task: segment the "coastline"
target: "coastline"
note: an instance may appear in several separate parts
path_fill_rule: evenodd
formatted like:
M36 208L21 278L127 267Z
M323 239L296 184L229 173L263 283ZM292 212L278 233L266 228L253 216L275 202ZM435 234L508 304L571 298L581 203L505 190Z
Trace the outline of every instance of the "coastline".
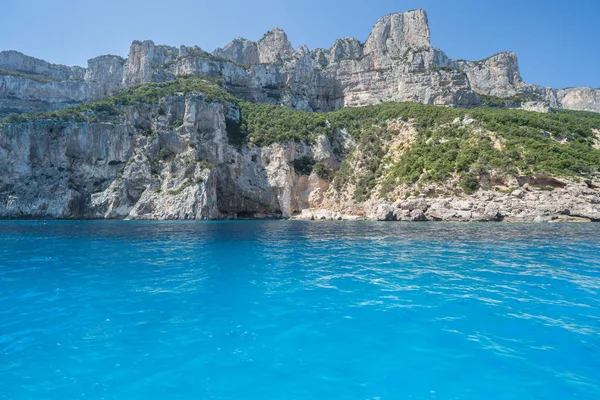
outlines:
M331 209L323 208L316 208L304 210L292 218L303 220L355 220L359 219L377 221L438 221L461 222L600 222L600 192L597 186L589 182L574 182L562 181L559 187L537 187L527 184L520 187L502 191L480 190L472 195L434 197L411 197L393 202L386 200L369 200L356 213L357 207ZM356 211L349 213L349 208Z
M470 195L463 194L441 195L433 194L416 196L398 195L396 202L385 199L372 198L362 203L358 203L346 198L324 197L306 207L287 215L281 212L264 213L247 211L230 213L219 210L209 214L189 213L176 213L179 202L175 202L157 212L149 214L113 214L109 216L100 214L66 214L52 215L29 208L30 213L24 213L22 209L12 213L5 209L0 215L0 220L72 220L91 221L95 220L118 221L216 221L271 220L310 221L377 221L400 222L550 222L600 222L600 188L595 181L573 181L552 179L544 182L551 182L553 186L535 185L528 183L507 189L486 190L481 189ZM432 193L441 192L444 188L431 186L425 192ZM174 197L185 197L184 193ZM213 199L216 209L218 201Z

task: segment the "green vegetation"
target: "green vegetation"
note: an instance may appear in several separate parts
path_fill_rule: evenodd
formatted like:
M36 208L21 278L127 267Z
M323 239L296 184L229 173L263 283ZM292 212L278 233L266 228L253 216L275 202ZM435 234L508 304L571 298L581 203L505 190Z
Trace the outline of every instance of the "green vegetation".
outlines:
M182 126L184 122L183 119L178 119L180 120L175 120L170 124L169 128L174 129L176 129Z
M482 109L471 110L450 110L458 117L469 117L478 121L471 125L448 124L449 118L438 115L430 126L418 123L419 133L415 141L402 155L386 174L387 185L424 181L441 181L460 175L460 185L467 194L478 188L477 179L484 172L494 170L514 174L528 174L541 173L566 176L597 174L600 164L600 152L592 147L593 127L600 126L600 114L559 112L551 114L545 114L515 110Z
M472 194L480 188L478 176L472 173L470 173L461 177L459 184L460 186L466 194Z
M202 170L206 169L210 169L214 167L215 166L211 163L205 160L203 160L197 163L197 165L198 169Z
M312 172L315 162L312 158L306 156L301 158L297 159L294 160L293 165L296 172L300 175L310 175Z
M206 102L233 103L240 109L241 121L226 120L226 127L231 143L240 146L266 146L274 143L297 142L313 143L322 134L335 141L337 132L344 130L357 144L353 151L346 155L339 170L334 174L330 167L308 158L297 159L293 166L299 174L310 174L313 170L324 179L333 179L333 184L338 190L353 184L355 199L365 200L379 183L383 192L403 183L433 182L455 179L464 192L471 193L478 189L480 175L493 170L514 174L545 174L565 176L584 176L598 173L600 166L600 151L592 147L595 136L594 129L600 129L600 114L559 110L547 114L493 107L494 104L532 100L535 95L522 95L507 99L482 97L488 107L461 109L409 103L384 103L372 106L345 108L327 113L317 113L295 110L281 106L245 102L230 95L213 81L196 77L184 77L168 82L147 84L131 88L99 101L62 111L9 117L4 122L15 122L37 120L88 121L103 115L119 115L123 106L141 103L158 104L161 98L168 96L194 94L202 97ZM416 130L416 135L398 156L391 160L385 158L392 140L398 133L396 124L408 121ZM162 149L160 158L167 161L171 156ZM148 131L145 135L154 136L154 132Z
M333 175L333 169L327 164L319 162L318 162L314 165L313 169L319 178L325 180L331 179Z
M178 189L168 190L167 193L169 195L175 196L180 194L186 189L191 186L192 186L192 184L189 180L185 180Z
M218 86L213 79L205 77L180 77L173 81L145 84L130 88L114 95L82 107L86 109L94 110L94 108L106 108L106 111L112 111L117 106L141 104L158 104L160 99L165 97L177 95L202 94L205 101L211 103L237 102L237 99L229 94Z
M518 104L527 102L532 101L540 100L539 94L531 93L520 93L513 96L504 98L479 94L480 100L481 98L482 105L489 107L501 108L506 107L507 104Z
M0 123L13 122L24 122L45 120L58 121L88 122L93 118L95 113L111 115L119 115L122 106L141 104L158 104L161 99L167 96L197 94L202 95L205 101L212 103L238 102L239 100L231 95L214 83L213 79L202 77L180 77L173 81L157 83L150 83L132 87L100 100L80 106L54 112L37 113L24 115L11 115L4 119Z
M301 158L294 160L293 165L295 170L297 174L302 175L310 175L314 171L320 179L328 179L332 178L333 174L333 169L328 165L324 163L319 162L315 162L313 158L306 156Z
M360 202L366 200L382 174L383 168L383 158L385 154L385 150L383 146L384 141L390 137L389 133L379 127L374 127L371 134L361 134L355 150L343 161L339 171L335 174L335 178L333 183L336 190L342 190L347 184L354 184L354 198Z
M55 81L59 81L59 79L54 77L40 74L25 72L13 70L4 69L0 68L0 76L10 76L20 78L33 80L42 83L47 83Z
M569 175L596 172L600 164L600 151L592 149L593 136L592 129L600 129L600 114L584 112L562 111L545 114L518 110L483 108L469 110L439 107L412 103L384 103L379 105L353 108L345 108L329 113L309 113L272 105L243 103L240 132L248 142L261 146L287 141L312 142L319 135L324 134L332 138L334 131L344 128L359 141L359 147L372 154L367 161L367 169L378 175L375 165L379 163L382 152L379 148L384 140L390 138L394 133L388 129L388 122L396 120L412 121L419 134L414 144L403 155L400 163L393 167L394 177L406 182L414 182L420 179L438 181L449 178L450 174L485 168L497 168L508 172L564 174ZM461 120L469 118L477 121L472 125L451 124L457 118ZM475 131L492 132L503 148L499 150L489 134ZM566 143L561 143L558 138L566 138ZM366 183L367 189L372 184Z
M313 142L320 134L333 135L333 129L327 126L328 114L294 110L287 107L256 103L240 102L241 116L241 123L238 127L232 126L231 132L238 142L247 142L259 146L265 146L275 143L294 141L299 142Z
M159 155L161 160L165 161L169 161L173 159L175 157L175 153L169 149L167 148L162 148L160 149L160 153Z

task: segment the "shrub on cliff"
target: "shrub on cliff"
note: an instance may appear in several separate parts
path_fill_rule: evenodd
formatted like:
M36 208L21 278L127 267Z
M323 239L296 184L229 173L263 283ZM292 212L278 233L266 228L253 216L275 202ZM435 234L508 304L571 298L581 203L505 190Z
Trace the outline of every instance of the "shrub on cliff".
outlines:
M293 165L296 172L300 175L309 175L312 173L314 165L315 165L315 160L310 157L305 156L305 157L300 158L293 161Z
M118 115L122 106L141 104L158 104L161 99L170 96L196 94L203 96L204 101L212 103L224 103L229 102L236 103L240 101L215 84L214 80L209 78L197 77L180 77L175 80L166 82L142 84L116 93L103 99L82 105L54 112L35 113L23 115L11 115L0 122L6 123L19 122L25 122L45 120L86 122L95 118L94 114Z
M479 186L479 181L476 175L474 174L467 174L462 177L459 182L460 187L461 187L466 194L472 194L479 189L480 185Z
M319 162L315 164L313 169L317 175L320 179L326 180L330 179L333 175L333 170L330 165L323 163Z
M358 143L357 150L343 161L341 168L335 175L334 186L339 189L350 183L354 183L356 199L361 199L368 195L379 182L390 188L397 184L444 180L464 176L473 170L498 170L517 174L544 173L555 175L587 175L596 173L600 167L600 150L593 148L596 133L600 128L600 114L584 112L560 111L545 114L525 111L484 107L469 110L410 103L386 103L362 107L348 107L327 113L300 111L281 106L246 102L232 96L210 79L198 77L180 77L173 81L147 84L133 87L96 102L56 112L11 116L4 122L25 122L39 120L64 121L94 121L98 116L118 114L123 106L142 103L157 104L161 98L175 95L198 94L207 102L235 103L240 110L241 121L228 119L226 126L230 140L241 148L245 145L266 146L274 143L299 142L314 143L318 136L325 135L333 141L338 131L345 131ZM387 144L397 132L393 126L406 121L416 128L417 135L396 159L383 162ZM309 170L300 165L299 172L305 173ZM349 160L358 165L358 170L349 164Z

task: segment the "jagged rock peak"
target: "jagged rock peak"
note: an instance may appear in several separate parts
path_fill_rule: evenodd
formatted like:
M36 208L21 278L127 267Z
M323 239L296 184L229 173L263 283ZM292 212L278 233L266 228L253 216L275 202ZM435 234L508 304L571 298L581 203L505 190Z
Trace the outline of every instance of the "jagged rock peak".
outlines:
M276 28L266 33L259 41L258 44L259 57L260 63L273 63L279 60L284 60L294 57L295 51L285 32L281 28Z
M460 69L467 73L472 86L479 94L491 95L501 97L509 97L514 95L521 90L524 85L519 69L519 64L517 55L513 52L506 51L496 54L483 60L474 62L461 60L457 61Z
M153 81L160 81L165 79L157 75L158 66L163 65L168 62L174 61L179 56L179 49L173 47L162 45L155 45L153 41L147 40L141 42L136 40L131 43L130 50L124 80L124 84L128 86Z
M427 14L424 10L420 9L401 13L396 13L387 15L381 18L375 25L365 44L364 49L364 54L372 54L380 56L387 53L390 57L395 58L400 57L407 49L420 50L427 50L431 48L430 39L430 31Z
M354 38L347 37L345 38L337 39L334 43L330 50L331 61L333 62L338 61L344 59L355 59L363 57L363 47L360 41Z
M113 89L121 87L123 78L124 66L126 63L126 59L115 55L102 55L88 60L88 67L85 74L85 82L97 82L107 86L107 88Z
M208 53L198 46L189 46L181 45L179 49L178 56L180 58L196 56L208 56Z
M244 38L238 37L222 48L218 48L213 51L213 55L233 61L241 64L252 65L259 64L260 60L258 47L258 43Z

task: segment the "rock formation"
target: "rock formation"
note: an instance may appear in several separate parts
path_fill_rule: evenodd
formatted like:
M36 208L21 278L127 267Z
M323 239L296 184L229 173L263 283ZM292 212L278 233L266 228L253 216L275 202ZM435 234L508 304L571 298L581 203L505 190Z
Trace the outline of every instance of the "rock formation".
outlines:
M283 29L273 29L257 42L239 38L210 54L198 47L180 47L159 46L150 41L133 41L127 60L112 56L104 56L89 60L87 68L59 66L12 51L0 52L0 115L16 112L50 111L101 98L113 91L133 85L171 80L178 76L194 74L218 77L232 94L251 101L285 105L293 108L317 111L330 111L341 107L374 104L384 101L409 101L440 105L473 106L480 103L478 94L506 98L521 94L529 96L536 104L524 108L542 110L552 107L600 112L600 90L587 88L553 89L524 83L520 76L517 56L513 53L501 53L479 62L455 61L431 46L429 24L424 10L386 15L378 21L364 44L353 38L337 39L331 48L309 51L304 45L295 51Z
M592 173L571 178L485 171L476 179L487 180L484 186L470 194L459 187L459 175L449 175L448 182L422 186L399 184L385 196L380 194L385 182L384 175L416 141L417 129L410 116L382 121L390 135L384 140L373 136L380 153L375 169L380 174L357 201L355 194L366 178L368 157L360 158L362 147L343 127L311 139L257 146L252 140L239 144L232 137L243 125L242 104L223 91L229 100L210 102L201 92L177 92L165 95L154 105L144 101L120 103L115 110L82 111L81 118L53 116L17 118L0 124L0 218L216 219L261 218L482 221L549 221L553 220L600 221L600 183L595 166L587 169ZM156 45L151 41L133 41L127 59L109 55L89 59L87 68L54 65L13 51L0 52L0 118L8 114L58 110L106 97L110 93L146 83L140 90L186 81L182 76L199 75L201 83L216 82L230 94L247 101L286 106L298 110L323 111L388 102L414 102L434 105L472 107L492 98L510 107L546 112L555 107L600 112L600 89L581 88L555 89L523 83L516 54L501 53L479 62L450 59L444 52L431 46L427 15L422 9L400 14L390 14L377 21L365 43L349 37L336 40L330 49L293 48L284 31L275 28L257 42L239 38L211 54L196 46L173 47ZM585 136L577 145L600 149L600 127L587 122L581 126ZM546 139L570 146L566 132L546 132L545 128L526 132L541 142ZM502 141L479 125L478 138L469 136L469 140L486 142L501 152ZM441 129L464 130L478 121L469 118L445 121ZM333 176L344 169L351 179L335 188ZM306 160L322 169L302 170ZM599 160L596 152L583 161ZM446 143L443 136L431 146ZM479 110L443 110L473 113ZM286 109L263 106L279 112Z
M560 185L550 192L528 184L509 193L501 193L494 191L481 191L475 195L463 197L455 196L429 198L425 197L411 197L393 202L381 200L369 202L359 209L349 210L342 209L338 211L320 208L303 210L295 219L304 220L362 220L385 221L444 221L467 222L499 221L512 222L571 222L600 221L600 192L583 182L558 181Z
M335 132L335 139L321 134L312 144L300 142L275 143L261 148L251 144L240 146L231 140L231 127L241 124L240 110L233 103L207 103L201 94L166 96L156 105L144 104L124 106L116 116L97 113L93 122L34 120L0 125L0 218L215 219L249 218L362 219L397 221L443 220L448 221L498 221L600 220L600 181L564 179L540 176L488 176L488 189L482 189L471 195L456 194L456 186L450 182L425 186L418 197L414 197L415 186L398 186L387 198L379 196L379 185L372 188L364 201L356 201L353 195L354 185L335 187L330 174L321 175L316 168L306 172L296 166L304 160L310 160L333 172L339 170L344 157L361 151L354 140L342 130ZM417 132L410 122L390 121L391 138L381 159L391 163L401 155L397 149L404 149L413 142ZM357 183L361 181L362 160L357 159L348 166ZM475 120L454 121L457 126L470 126Z
M265 64L270 64L291 59L295 55L295 51L285 32L281 28L276 28L266 33L258 42L259 62Z
M480 94L504 98L513 96L525 89L526 85L523 81L520 74L517 54L510 52L503 52L490 57L488 59L476 62L466 61L462 60L458 62L459 68L466 73L472 86L475 91Z
M0 218L119 218L142 219L206 219L252 217L288 217L308 207L308 192L321 184L316 176L302 176L294 172L293 161L306 156L331 163L334 158L332 146L324 136L314 145L297 143L276 144L263 148L256 147L242 151L229 143L225 119L239 121L239 111L229 106L204 102L200 96L176 96L163 99L157 106L140 105L127 107L118 121L86 123L44 121L10 124L0 127Z
M221 49L216 49L212 54L218 57L230 60L236 63L246 65L255 65L260 63L260 58L258 44L249 40L242 38L237 38Z

